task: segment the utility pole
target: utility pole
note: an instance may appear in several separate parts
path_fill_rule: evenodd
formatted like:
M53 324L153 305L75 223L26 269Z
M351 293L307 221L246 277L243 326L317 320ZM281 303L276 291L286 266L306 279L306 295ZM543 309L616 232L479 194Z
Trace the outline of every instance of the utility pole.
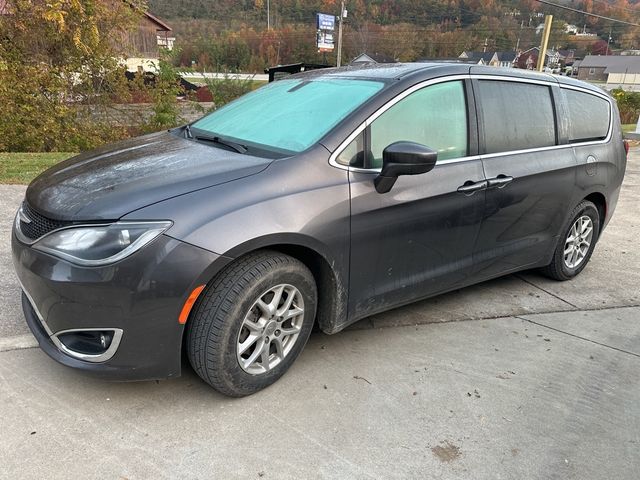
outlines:
M553 17L552 15L546 15L544 27L538 60L537 67L537 71L542 72L544 67L545 60L552 23Z
M270 30L270 0L267 0L267 29Z
M516 52L518 51L521 38L522 31L524 23L524 20L521 21L520 29L518 35L516 46L514 51Z
M483 48L483 53L487 53L486 52L488 45L488 38L485 38L485 42Z
M337 55L337 59L336 66L339 67L341 66L342 42L343 19L346 15L346 9L345 11L344 0L341 3L339 19L338 20L339 24L338 25L338 38Z
M608 57L609 53L609 46L612 39L611 35L612 31L611 25L610 28L607 44L606 54Z

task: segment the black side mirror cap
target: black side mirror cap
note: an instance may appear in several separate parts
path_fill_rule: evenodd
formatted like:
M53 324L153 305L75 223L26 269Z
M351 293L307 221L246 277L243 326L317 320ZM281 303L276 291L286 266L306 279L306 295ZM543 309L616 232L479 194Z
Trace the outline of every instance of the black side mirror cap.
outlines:
M375 188L378 193L385 193L389 192L400 175L414 175L426 173L433 169L437 161L437 152L429 147L415 142L402 141L396 142L386 147L383 152L383 166L380 174L374 181Z

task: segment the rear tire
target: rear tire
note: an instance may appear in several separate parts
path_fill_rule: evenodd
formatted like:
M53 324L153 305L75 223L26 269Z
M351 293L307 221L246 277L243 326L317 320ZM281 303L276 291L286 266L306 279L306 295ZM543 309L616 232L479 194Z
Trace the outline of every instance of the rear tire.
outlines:
M286 372L301 352L308 339L314 323L317 300L316 286L313 275L306 266L293 257L274 251L261 251L243 257L230 265L212 281L194 308L189 321L186 345L188 358L195 371L204 381L223 394L236 397L250 395L272 384Z
M591 257L600 234L600 217L598 209L592 202L585 200L575 207L562 231L561 236L556 247L551 263L541 269L542 274L559 281L564 281L575 277L584 269Z

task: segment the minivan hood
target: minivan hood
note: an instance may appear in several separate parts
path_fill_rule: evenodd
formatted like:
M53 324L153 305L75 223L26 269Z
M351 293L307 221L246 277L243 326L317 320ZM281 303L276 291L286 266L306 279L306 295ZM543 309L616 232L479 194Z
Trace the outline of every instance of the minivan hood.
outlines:
M81 154L58 164L37 177L27 189L26 198L30 206L51 219L78 221L115 220L130 212L163 200L204 188L224 183L258 173L266 168L273 160L233 152L185 139L170 132L165 131L124 141Z

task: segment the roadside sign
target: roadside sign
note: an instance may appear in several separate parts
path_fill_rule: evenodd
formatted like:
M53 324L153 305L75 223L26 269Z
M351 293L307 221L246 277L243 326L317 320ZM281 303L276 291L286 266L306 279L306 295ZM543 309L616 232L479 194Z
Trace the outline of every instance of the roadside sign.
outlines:
M317 45L318 49L322 52L327 51L333 51L334 47L334 40L333 33L321 31L318 31L317 36Z
M317 16L317 47L319 52L330 52L334 50L334 34L336 17L333 15L318 13Z
M317 13L317 29L320 30L333 31L335 28L335 16L329 14Z

